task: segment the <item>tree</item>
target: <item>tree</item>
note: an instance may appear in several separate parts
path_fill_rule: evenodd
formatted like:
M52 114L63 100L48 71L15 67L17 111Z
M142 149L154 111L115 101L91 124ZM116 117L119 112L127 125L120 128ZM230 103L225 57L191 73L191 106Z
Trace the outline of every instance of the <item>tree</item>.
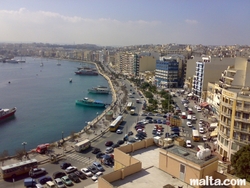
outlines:
M241 177L239 178L246 179L249 183L250 181L250 145L247 145L236 152L235 155L233 155L231 162L232 166L234 167L236 176Z
M6 159L9 155L8 150L4 150L0 155L0 161L1 159L3 165L4 161L5 159L6 161Z
M148 98L153 98L153 94L152 93L147 91L146 93L145 91L145 96Z
M19 149L14 152L16 153L15 157L17 160L21 160L22 162L23 157L25 154L23 149Z

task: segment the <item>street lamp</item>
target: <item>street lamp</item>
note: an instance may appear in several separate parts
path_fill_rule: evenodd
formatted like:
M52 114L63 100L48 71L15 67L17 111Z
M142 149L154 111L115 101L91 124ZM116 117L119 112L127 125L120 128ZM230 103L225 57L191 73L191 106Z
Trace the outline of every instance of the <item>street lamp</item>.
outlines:
M64 142L64 132L62 130L62 139Z
M27 144L27 142L24 142L22 143L24 152L26 152L25 147Z

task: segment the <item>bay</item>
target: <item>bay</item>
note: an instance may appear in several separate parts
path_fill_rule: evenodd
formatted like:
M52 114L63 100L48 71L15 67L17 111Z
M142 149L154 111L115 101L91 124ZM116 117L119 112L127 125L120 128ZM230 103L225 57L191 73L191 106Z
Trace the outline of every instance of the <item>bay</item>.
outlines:
M79 66L95 66L91 64L64 60L60 60L61 66L57 66L58 59L46 59L26 57L26 63L10 64L12 63L0 63L0 108L7 108L18 107L14 117L0 123L0 153L4 150L8 150L9 154L14 154L15 150L23 148L22 143L27 141L26 150L35 149L37 145L44 143L50 143L61 139L63 131L64 137L68 136L73 132L78 132L83 129L86 123L94 119L98 113L99 115L106 109L80 106L75 105L75 100L87 97L102 101L109 104L112 102L112 95L106 95L90 94L87 90L98 85L108 86L108 82L101 76L81 76L74 73ZM72 78L73 82L69 83L69 78ZM44 66L40 67L41 61Z

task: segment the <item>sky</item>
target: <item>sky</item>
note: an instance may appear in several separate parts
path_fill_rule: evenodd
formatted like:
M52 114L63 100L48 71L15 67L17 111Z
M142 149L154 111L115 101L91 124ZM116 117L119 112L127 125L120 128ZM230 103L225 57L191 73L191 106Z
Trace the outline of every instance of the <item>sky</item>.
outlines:
M38 42L56 44L82 44L86 43L104 46L122 46L152 44L166 44L173 43L182 44L223 45L249 45L250 26L249 22L250 18L250 0L6 0L0 0L0 42L25 43Z

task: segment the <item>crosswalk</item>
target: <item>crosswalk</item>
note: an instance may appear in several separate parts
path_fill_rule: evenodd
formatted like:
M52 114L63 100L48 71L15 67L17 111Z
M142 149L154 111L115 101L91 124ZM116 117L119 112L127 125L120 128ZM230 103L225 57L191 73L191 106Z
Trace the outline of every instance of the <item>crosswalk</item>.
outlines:
M66 156L68 160L70 160L78 162L82 164L93 164L91 163L95 162L95 160L88 157L85 157L80 155L76 153L70 153L72 154L67 154Z

